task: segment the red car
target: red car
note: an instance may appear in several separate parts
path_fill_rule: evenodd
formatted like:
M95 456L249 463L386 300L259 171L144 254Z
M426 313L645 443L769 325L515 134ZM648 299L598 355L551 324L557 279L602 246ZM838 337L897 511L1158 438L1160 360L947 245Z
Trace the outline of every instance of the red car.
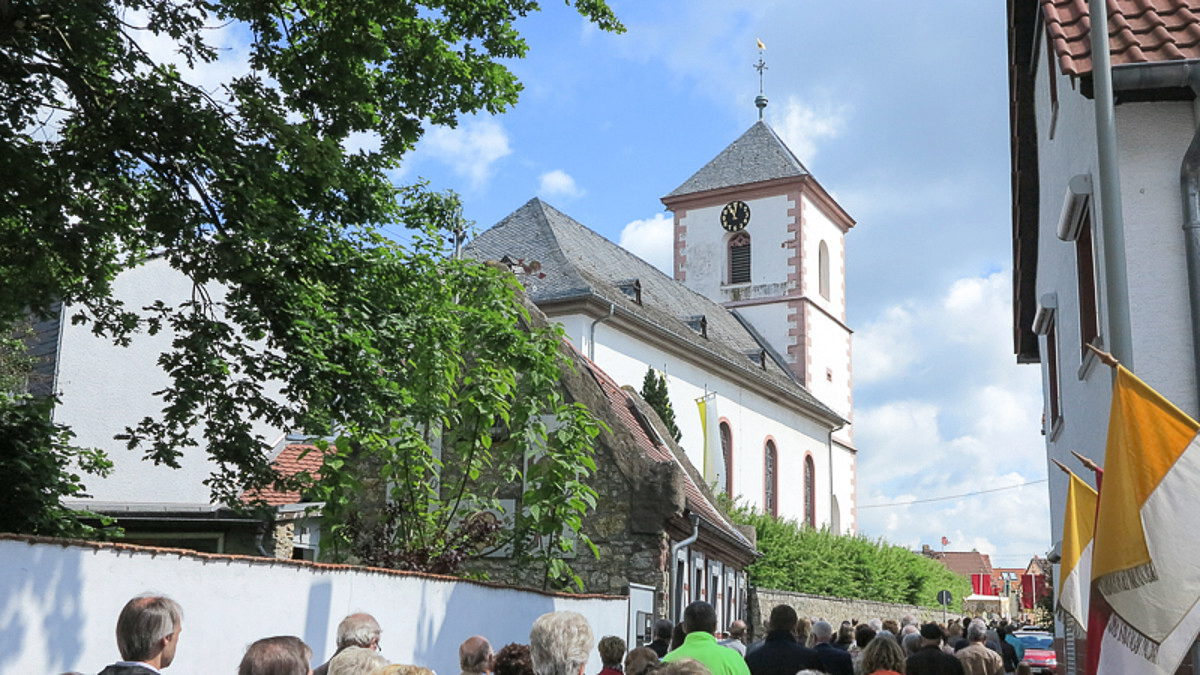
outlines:
M1023 660L1029 664L1033 673L1056 675L1058 671L1056 655L1053 644L1053 636L1047 632L1018 632L1013 635L1023 644L1025 651Z

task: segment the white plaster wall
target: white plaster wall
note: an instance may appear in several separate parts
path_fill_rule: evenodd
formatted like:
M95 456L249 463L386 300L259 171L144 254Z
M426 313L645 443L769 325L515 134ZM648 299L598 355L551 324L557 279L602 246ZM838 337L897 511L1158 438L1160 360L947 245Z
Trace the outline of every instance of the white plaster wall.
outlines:
M395 574L345 566L324 566L307 563L271 563L264 559L224 556L201 556L155 549L118 551L77 545L0 540L0 666L0 673L57 673L74 670L90 674L119 659L113 632L120 609L133 596L145 592L167 594L183 606L182 631L175 662L164 672L174 675L234 673L247 645L258 639L276 635L299 635L314 651L313 667L325 662L335 650L336 625L348 614L363 610L375 616L382 626L381 653L392 662L422 665L444 675L458 674L457 645L474 633L486 636L496 649L510 642L528 643L531 623L544 612L567 610L579 612L589 620L596 640L605 635L626 635L627 597L575 597L493 587L441 577ZM596 672L602 667L594 650L586 672Z
M723 288L727 273L727 258L726 243L732 235L720 226L719 215L725 204L688 210L679 220L686 228L686 243L685 282L687 286L716 302L723 302L725 298ZM751 212L751 218L745 232L751 236L751 285L780 284L787 282L787 260L791 253L791 248L783 245L790 240L787 226L789 221L788 210L795 205L785 194L757 199L745 200Z
M844 236L840 228L835 225L812 200L805 195L802 199L804 219L804 245L802 253L804 259L806 296L835 316L844 320L845 314L845 287ZM819 244L822 240L826 242L829 253L830 275L830 297L827 301L820 293L819 256Z
M158 355L169 348L173 336L166 330L155 336L137 334L129 347L114 346L111 341L93 336L88 326L70 324L71 309L66 309L63 323L57 382L62 402L55 409L55 420L73 428L78 446L104 448L115 465L112 474L106 480L86 475L84 481L96 501L142 503L209 504L209 489L201 483L213 468L203 447L185 449L179 470L142 461L142 450L129 451L124 442L113 437L148 416L159 416L164 403L152 393L169 385L169 377L157 364ZM188 279L159 258L120 275L114 283L114 294L132 309L139 309L159 299L175 304L191 297L192 285ZM254 429L273 445L281 433L260 425Z
M646 343L641 336L631 335L607 322L596 326L595 362L620 385L628 385L640 391L646 371L650 366L667 374L668 391L682 437L681 444L694 466L703 471L703 432L696 400L709 391L716 391L718 416L728 420L733 438L733 470L735 491L744 496L749 503L761 507L763 499L764 446L768 436L775 439L779 456L780 515L799 519L803 517L803 459L805 450L815 456L818 523L828 517L828 464L825 427L798 411L745 389L731 381L717 376L702 366L672 356ZM585 330L590 321L579 321L577 314L553 318L569 329Z
M811 357L809 391L820 400L844 418L851 419L850 360L850 335L842 326L818 310L808 308ZM832 372L832 381L827 374L827 370Z

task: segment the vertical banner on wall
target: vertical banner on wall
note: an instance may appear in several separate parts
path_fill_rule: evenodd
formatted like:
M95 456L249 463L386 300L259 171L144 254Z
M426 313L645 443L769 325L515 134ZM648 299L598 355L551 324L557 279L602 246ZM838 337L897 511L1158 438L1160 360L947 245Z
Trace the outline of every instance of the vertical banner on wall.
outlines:
M725 473L724 458L721 443L716 396L716 392L708 392L703 397L696 399L701 420L704 447L703 476L706 483L723 486L725 482Z

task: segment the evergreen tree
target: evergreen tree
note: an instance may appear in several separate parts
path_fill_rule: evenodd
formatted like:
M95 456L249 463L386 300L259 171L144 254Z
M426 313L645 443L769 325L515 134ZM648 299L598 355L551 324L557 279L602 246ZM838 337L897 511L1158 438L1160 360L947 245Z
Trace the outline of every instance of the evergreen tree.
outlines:
M647 370L640 395L656 412L664 423L672 437L677 442L681 441L682 435L676 424L673 409L667 390L665 376L658 374L652 367Z

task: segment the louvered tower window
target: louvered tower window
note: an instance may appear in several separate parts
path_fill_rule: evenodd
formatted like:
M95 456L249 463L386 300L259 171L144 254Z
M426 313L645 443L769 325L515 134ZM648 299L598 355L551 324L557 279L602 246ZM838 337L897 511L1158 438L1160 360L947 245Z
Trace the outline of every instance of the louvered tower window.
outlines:
M743 231L734 235L729 239L728 246L729 272L729 284L749 283L751 279L751 259L750 236Z

